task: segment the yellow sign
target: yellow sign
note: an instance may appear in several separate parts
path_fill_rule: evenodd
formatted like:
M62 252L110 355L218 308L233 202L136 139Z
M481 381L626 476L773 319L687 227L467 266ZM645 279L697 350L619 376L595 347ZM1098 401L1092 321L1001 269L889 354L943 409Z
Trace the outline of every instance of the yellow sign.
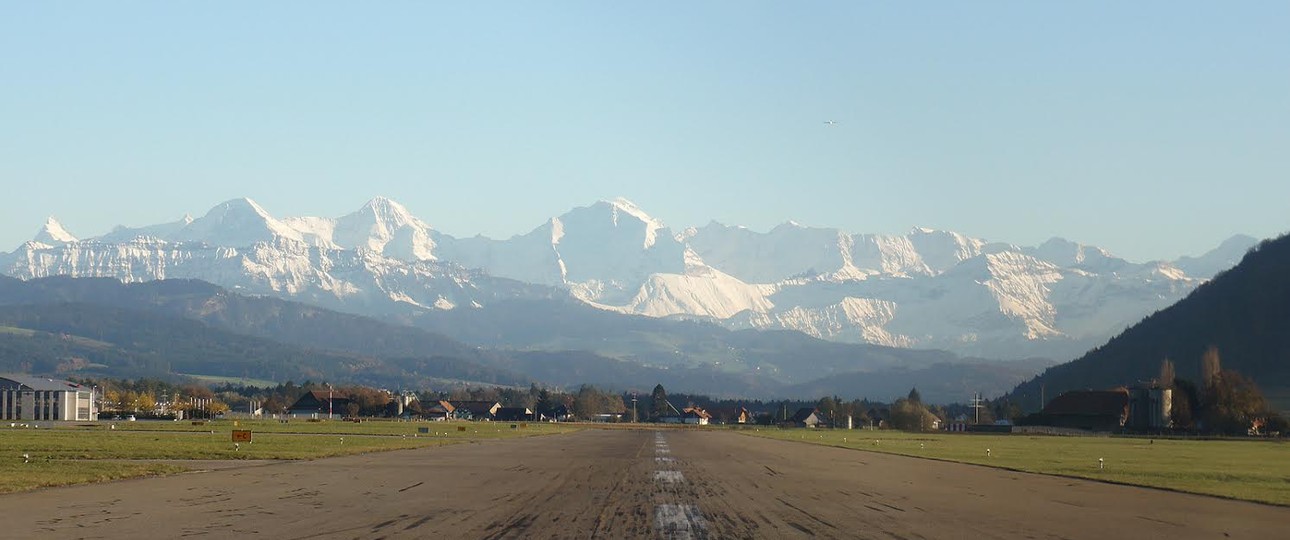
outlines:
M245 442L249 443L252 442L252 430L232 430L232 442Z

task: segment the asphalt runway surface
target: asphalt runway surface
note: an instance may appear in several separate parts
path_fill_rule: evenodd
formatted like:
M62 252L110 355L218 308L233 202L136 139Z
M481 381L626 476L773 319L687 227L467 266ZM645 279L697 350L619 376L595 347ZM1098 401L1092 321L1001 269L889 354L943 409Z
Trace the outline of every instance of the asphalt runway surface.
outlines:
M1290 538L1290 509L1258 504L745 436L720 430L587 430L571 434L496 441L300 462L274 462L163 477L0 495L2 538L561 538L1073 538Z

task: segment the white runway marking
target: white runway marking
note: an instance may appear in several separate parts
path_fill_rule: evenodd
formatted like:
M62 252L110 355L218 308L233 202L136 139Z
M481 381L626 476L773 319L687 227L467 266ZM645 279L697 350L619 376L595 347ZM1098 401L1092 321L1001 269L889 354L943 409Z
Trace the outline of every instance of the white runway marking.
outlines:
M654 479L659 482L674 483L684 483L685 479L683 475L680 471L655 471Z
M699 538L707 538L706 523L696 505L661 504L655 508L655 526L662 538L684 540Z
M675 461L674 458L670 457L656 457L655 459L656 463L672 463Z

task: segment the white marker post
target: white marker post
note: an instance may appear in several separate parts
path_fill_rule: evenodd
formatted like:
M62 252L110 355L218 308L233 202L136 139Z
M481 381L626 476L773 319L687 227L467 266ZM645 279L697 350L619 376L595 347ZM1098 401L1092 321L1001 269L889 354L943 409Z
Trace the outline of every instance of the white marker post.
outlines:
M1098 460L1099 470L1103 470L1104 468L1104 458L1099 458Z

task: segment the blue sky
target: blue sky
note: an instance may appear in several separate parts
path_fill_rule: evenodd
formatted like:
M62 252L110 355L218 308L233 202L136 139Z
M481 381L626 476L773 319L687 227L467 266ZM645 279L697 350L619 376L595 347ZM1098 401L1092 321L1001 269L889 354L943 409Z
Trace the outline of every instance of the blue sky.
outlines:
M1009 2L934 4L835 2L797 3L717 2L625 6L606 2L519 3L483 8L470 3L40 3L6 3L0 10L0 176L7 202L0 217L0 251L29 239L49 214L80 236L103 234L116 224L138 226L200 214L225 199L250 196L276 215L343 215L377 194L392 197L449 235L506 237L528 231L552 215L605 198L625 196L675 229L717 221L764 230L788 220L858 232L897 233L916 226L950 229L992 240L1035 245L1054 235L1099 245L1135 260L1201 253L1236 232L1268 237L1290 230L1290 2L1209 5L1180 2Z

